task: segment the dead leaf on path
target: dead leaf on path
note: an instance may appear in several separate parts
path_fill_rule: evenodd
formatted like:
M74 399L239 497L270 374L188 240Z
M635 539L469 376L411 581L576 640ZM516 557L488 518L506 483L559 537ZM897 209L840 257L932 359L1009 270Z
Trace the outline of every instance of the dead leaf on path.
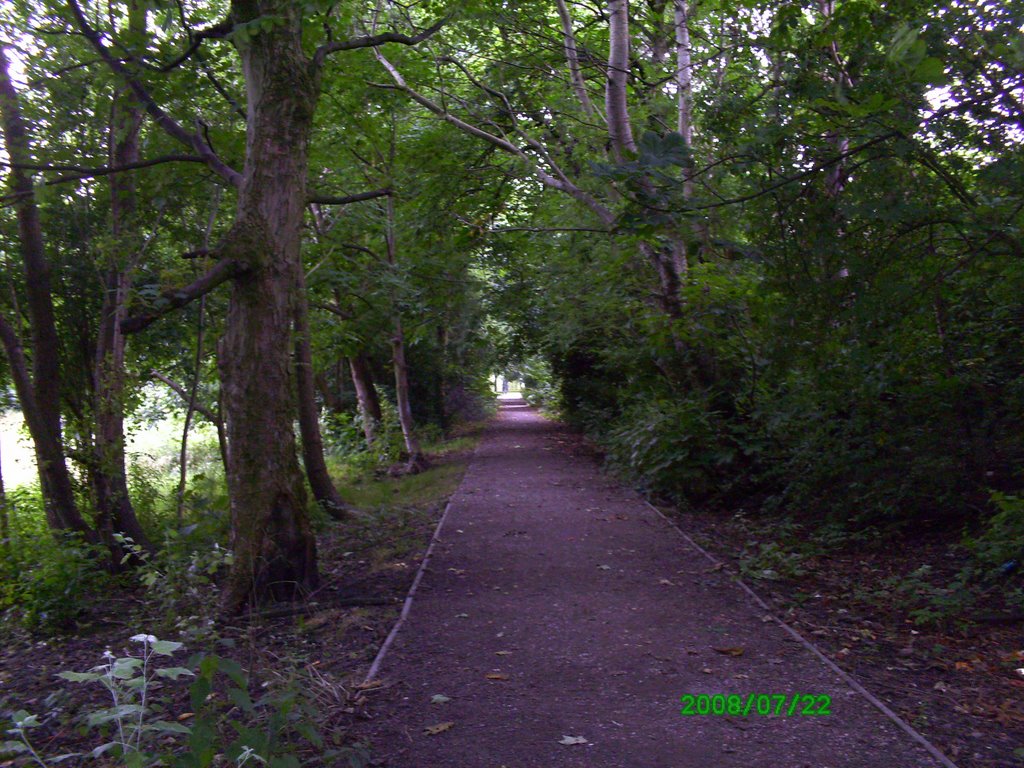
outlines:
M502 651L498 651L494 654L501 656L505 656L512 655L513 651L503 650Z
M424 733L427 735L436 735L448 731L455 725L455 721L448 721L424 728Z
M368 690L381 687L383 685L383 681L379 680L371 680L355 686L353 687L357 690Z
M721 654L733 657L737 657L741 656L745 653L745 649L742 647L717 647L712 649Z
M500 681L505 681L509 679L509 675L502 673L490 673L486 675L486 679Z
M713 668L706 667L701 670L703 674L713 674L714 672Z
M588 740L581 736L576 736L564 735L558 743L565 745L574 745L587 744Z
M971 663L962 661L958 661L954 663L955 670L971 670Z
M469 618L469 614L467 613L460 613L455 615L455 618Z
M441 704L449 702L451 699L443 694L436 694L431 697L431 704Z
M658 583L660 585L675 586L674 582L666 578L661 578Z
M600 570L611 570L611 566L602 564L604 565L599 565L598 568Z
M194 713L190 712L186 712L178 716L177 719L179 721L183 721L194 717Z

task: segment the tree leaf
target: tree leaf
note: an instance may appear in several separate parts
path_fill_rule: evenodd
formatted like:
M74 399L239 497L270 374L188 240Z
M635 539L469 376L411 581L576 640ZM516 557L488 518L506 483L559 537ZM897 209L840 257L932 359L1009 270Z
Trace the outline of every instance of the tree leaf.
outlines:
M190 734L192 729L179 723L160 720L150 724L146 729L158 732L181 734Z
M577 736L563 735L563 738L558 743L565 745L580 745L589 743L587 739L581 736Z
M712 649L718 653L733 657L737 657L741 656L745 653L745 649L742 647L717 647Z
M454 721L448 721L423 728L426 735L437 735L447 731L454 727L455 723Z
M168 668L158 669L155 674L159 677L173 680L177 680L184 676L195 676L195 672L183 667L174 667Z
M160 655L170 656L175 652L183 648L183 643L171 641L158 640L151 645L154 652Z

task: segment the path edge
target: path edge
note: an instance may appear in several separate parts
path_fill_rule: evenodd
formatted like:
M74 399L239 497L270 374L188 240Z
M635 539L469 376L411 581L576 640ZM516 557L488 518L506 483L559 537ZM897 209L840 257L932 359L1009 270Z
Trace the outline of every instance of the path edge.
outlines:
M478 451L483 439L482 433L474 448L464 474L458 486L448 499L443 512L435 528L432 536L416 574L404 600L402 609L398 618L379 649L362 683L362 687L367 687L375 678L399 632L411 611L415 596L423 576L429 564L435 548L440 541L440 535L448 516L454 500L461 490L467 475L476 460Z
M776 615L771 607L749 586L737 575L732 575L732 580L778 625L834 673L853 690L858 693L921 746L945 768L958 768L958 766L929 741L929 740L828 657L815 644L808 640L795 629ZM717 558L699 544L674 521L647 499L641 496L642 502L674 529L689 545L717 567L725 567L725 563Z

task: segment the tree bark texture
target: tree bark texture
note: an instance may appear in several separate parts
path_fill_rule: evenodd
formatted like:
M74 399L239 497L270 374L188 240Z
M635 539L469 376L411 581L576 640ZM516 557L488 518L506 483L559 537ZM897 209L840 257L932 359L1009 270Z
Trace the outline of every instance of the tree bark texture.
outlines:
M628 108L627 86L629 73L630 32L629 31L628 0L611 0L608 4L607 11L609 19L609 52L606 91L606 113L609 135L614 155L618 161L623 160L626 152L637 152L632 133Z
M587 116L592 116L595 111L593 105L586 88L586 84L582 74L571 14L564 0L557 0L557 6L562 27L563 37L563 46L573 88L583 110Z
M13 166L10 170L11 187L15 194L20 246L26 283L32 347L32 370L29 374L20 340L11 326L4 329L3 340L15 379L17 391L33 441L48 524L54 529L78 531L93 540L93 533L78 510L65 460L61 423L60 345L56 327L51 288L51 266L46 256L39 211L35 201L31 177L17 165L31 165L31 149L28 132L20 111L17 94L9 75L9 66L5 50L0 46L0 105L6 149Z
M318 93L317 72L301 48L300 8L287 0L234 0L232 18L237 25L262 17L276 19L271 29L262 29L239 47L247 93L247 150L235 221L221 248L248 268L234 278L229 309L219 357L229 449L227 476L231 505L233 564L222 597L225 612L239 612L249 601L265 598L292 599L314 588L318 580L315 543L306 508L307 499L292 426L295 411L291 385L291 333L300 268L300 234L305 204L308 145Z

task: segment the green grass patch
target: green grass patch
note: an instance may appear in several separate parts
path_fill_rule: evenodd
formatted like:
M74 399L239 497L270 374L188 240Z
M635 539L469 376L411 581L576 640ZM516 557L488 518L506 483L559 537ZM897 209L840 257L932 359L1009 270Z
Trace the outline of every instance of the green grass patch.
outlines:
M337 490L345 502L361 510L376 510L398 506L424 507L442 502L454 492L460 483L466 467L465 461L455 461L433 466L419 474L394 477L359 476L354 478L343 478L337 484Z

